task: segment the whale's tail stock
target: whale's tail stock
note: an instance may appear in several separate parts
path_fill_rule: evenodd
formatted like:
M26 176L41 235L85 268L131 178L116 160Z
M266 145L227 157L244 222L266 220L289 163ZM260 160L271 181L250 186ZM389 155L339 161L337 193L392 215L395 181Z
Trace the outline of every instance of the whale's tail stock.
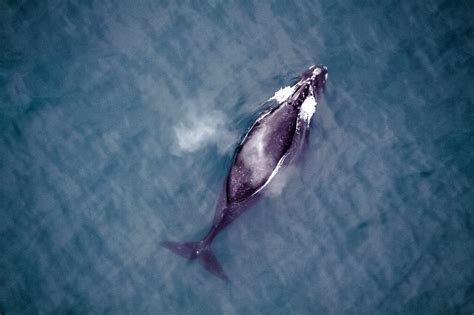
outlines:
M224 280L228 281L228 278L222 267L216 258L208 242L203 240L195 242L171 242L167 241L159 243L163 246L178 255L190 260L196 260L208 271L218 277Z

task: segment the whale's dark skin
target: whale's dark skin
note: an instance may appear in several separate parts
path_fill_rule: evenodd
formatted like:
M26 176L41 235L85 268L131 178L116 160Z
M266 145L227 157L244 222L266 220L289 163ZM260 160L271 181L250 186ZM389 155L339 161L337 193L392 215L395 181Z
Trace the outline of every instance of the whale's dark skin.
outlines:
M319 101L327 76L327 68L323 66L312 66L302 74L299 81L294 85L292 94L284 100L262 113L249 129L243 140L235 152L229 172L217 203L214 218L209 232L201 241L184 243L170 242L161 242L163 246L188 259L197 259L208 271L221 278L227 280L227 276L212 252L210 246L217 234L231 223L261 197L265 186L282 166L289 164L301 149L309 127L309 120L302 115L302 105L308 97L313 97L315 101Z

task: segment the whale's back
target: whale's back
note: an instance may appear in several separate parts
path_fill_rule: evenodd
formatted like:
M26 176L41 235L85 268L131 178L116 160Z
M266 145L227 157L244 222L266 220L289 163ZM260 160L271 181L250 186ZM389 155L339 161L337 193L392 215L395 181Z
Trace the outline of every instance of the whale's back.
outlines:
M247 136L239 148L230 171L227 185L227 198L230 203L242 201L252 195L265 184L290 146L296 129L296 125L298 114L298 110L290 105L284 103L264 117L257 120L248 133Z

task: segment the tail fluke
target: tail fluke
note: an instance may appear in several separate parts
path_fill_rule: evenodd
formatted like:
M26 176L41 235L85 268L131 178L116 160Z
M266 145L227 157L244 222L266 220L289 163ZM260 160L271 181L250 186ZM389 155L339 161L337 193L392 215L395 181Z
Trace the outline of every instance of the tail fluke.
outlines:
M178 242L161 242L161 245L175 253L181 256L190 260L194 260L197 259L201 265L203 265L205 269L220 278L227 281L228 278L219 262L217 260L210 247L210 245L202 241L196 242L186 242L182 243Z
M188 259L192 260L197 258L197 254L199 246L199 242L190 242L186 243L172 242L161 242L161 245L170 250L176 254Z
M210 247L206 247L201 250L198 256L199 261L205 268L207 270L222 279L228 281L228 278L222 267L216 258Z

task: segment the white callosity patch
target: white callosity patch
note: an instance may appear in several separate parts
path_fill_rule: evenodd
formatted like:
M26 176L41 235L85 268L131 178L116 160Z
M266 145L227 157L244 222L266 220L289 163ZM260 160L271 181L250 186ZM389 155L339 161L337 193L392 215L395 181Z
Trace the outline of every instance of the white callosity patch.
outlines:
M295 86L286 86L275 92L274 96L269 99L270 100L275 100L279 103L281 103L288 99L293 93L295 88Z
M317 104L316 100L313 95L309 95L304 101L302 105L301 106L299 114L299 118L306 122L307 122L308 126L313 115L316 109Z
M211 112L192 114L188 115L187 119L179 124L173 129L176 137L176 142L177 146L175 152L178 156L182 153L188 153L195 152L207 146L216 145L220 153L223 153L230 149L236 138L234 134L226 128L227 118L224 114L218 111L211 111Z

